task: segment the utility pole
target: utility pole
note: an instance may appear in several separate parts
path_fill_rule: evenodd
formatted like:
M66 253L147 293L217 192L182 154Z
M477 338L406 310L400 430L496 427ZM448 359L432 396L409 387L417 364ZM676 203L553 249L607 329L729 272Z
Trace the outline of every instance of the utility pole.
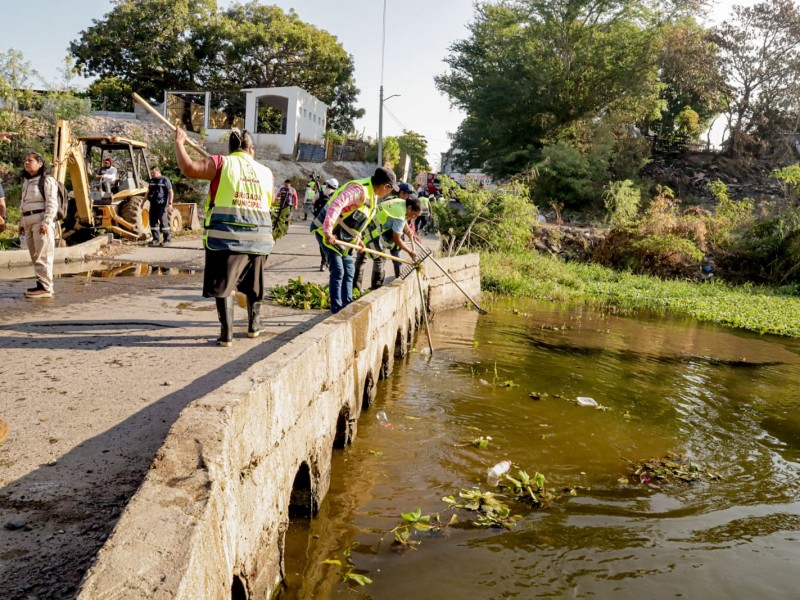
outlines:
M379 120L378 143L378 167L383 167L383 86L384 66L385 44L386 5L386 0L384 0L383 5L382 30L381 72L380 78L379 107Z

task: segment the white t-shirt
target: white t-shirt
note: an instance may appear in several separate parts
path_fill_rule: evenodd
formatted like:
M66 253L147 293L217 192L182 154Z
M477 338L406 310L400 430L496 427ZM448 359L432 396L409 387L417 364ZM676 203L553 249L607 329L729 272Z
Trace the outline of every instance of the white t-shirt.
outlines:
M102 180L107 182L112 183L116 182L117 178L117 168L113 166L107 166L101 167L98 173Z

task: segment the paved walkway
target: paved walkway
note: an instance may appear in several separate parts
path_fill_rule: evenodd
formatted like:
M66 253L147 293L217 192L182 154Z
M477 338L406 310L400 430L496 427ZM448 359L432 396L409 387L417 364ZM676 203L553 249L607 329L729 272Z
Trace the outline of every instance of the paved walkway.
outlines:
M214 345L219 328L213 301L201 297L202 255L200 240L180 237L169 248L112 247L116 264L129 262L112 277L106 265L66 265L56 283L56 296L50 300L25 300L21 292L30 285L31 270L3 272L0 276L0 386L0 417L10 424L10 434L0 449L0 577L3 599L72 598L81 578L137 488L173 422L184 407L280 348L282 344L327 317L327 311L302 312L271 305L264 306L265 335L254 340L246 337L246 311L237 307L234 344L228 349ZM318 246L302 221L277 243L265 271L269 287L300 275L305 280L327 283L327 272L320 272Z

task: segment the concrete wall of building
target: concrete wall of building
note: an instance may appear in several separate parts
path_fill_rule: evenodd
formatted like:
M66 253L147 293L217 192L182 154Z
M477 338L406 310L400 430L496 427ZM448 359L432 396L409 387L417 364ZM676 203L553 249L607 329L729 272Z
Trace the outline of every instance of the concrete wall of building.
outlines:
M123 513L113 533L84 579L78 599L117 598L129 600L164 599L231 598L234 587L238 597L269 598L283 579L282 552L291 509L313 514L329 489L332 450L354 441L361 412L368 409L375 395L375 382L391 372L395 358L405 356L407 345L420 322L423 308L414 274L375 291L286 344L280 351L247 369L222 388L194 402L182 412L156 456L148 476ZM435 265L427 264L421 280L430 307L433 311L464 304L464 296ZM472 255L440 260L454 279L476 299L479 293L479 257Z

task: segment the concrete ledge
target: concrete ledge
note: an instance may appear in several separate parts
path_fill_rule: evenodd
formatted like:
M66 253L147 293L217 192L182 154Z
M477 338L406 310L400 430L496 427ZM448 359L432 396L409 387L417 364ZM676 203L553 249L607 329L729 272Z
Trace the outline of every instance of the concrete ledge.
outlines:
M230 598L233 582L246 591L246 598L270 598L284 577L282 556L290 509L313 515L329 488L332 449L351 443L356 436L358 417L374 400L376 380L388 376L396 359L405 355L423 311L415 275L379 289L287 343L280 350L247 369L223 387L195 401L181 413L156 456L147 477L123 513L113 533L84 578L78 599L167 599ZM463 304L463 295L431 264L422 280L431 310ZM475 255L440 261L462 286L477 297L479 290L479 262Z
M83 261L86 257L98 252L100 248L104 247L109 243L108 236L102 235L80 244L61 248L55 248L54 263L62 262ZM0 267L11 268L31 265L31 260L30 255L26 248L20 250L0 251Z

